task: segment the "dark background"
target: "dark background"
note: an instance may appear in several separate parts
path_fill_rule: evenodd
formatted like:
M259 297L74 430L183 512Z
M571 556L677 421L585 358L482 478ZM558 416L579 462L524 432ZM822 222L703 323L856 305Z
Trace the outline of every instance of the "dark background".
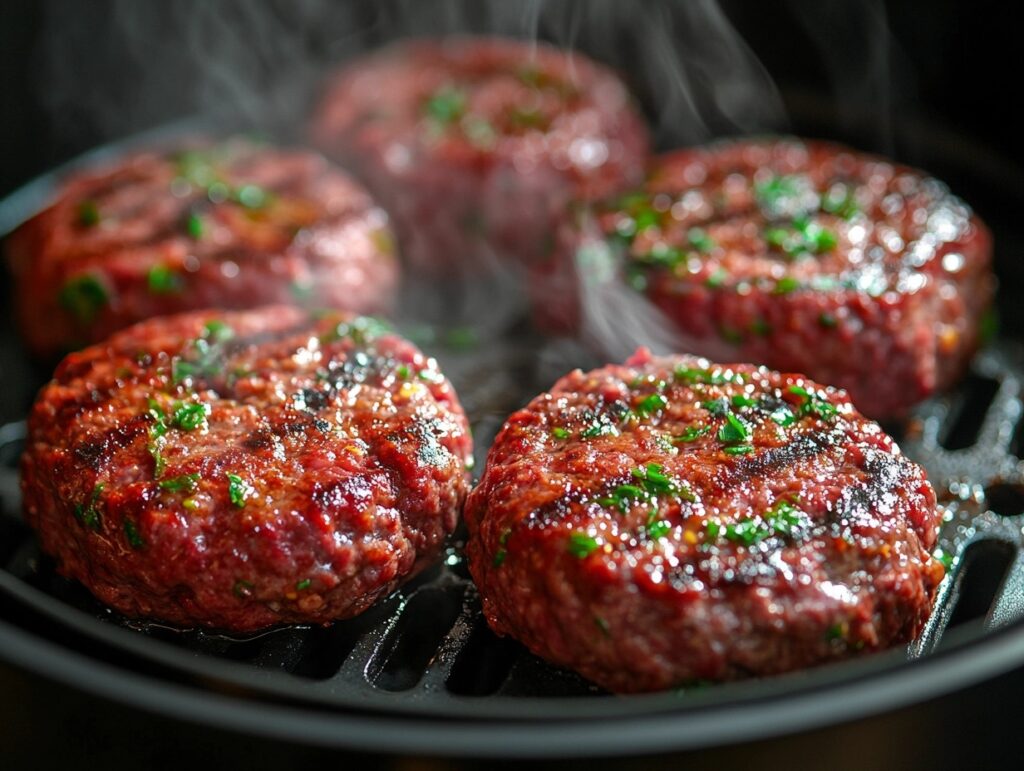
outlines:
M529 2L483 3L476 0L381 2L198 2L191 0L120 2L113 0L8 0L0 5L0 73L2 92L0 195L67 158L112 138L200 111L227 113L238 107L229 89L215 86L224 73L212 72L208 60L246 70L240 80L271 102L288 90L288 112L304 106L321 65L399 34L499 27L515 34L530 34ZM1008 5L992 0L934 0L922 2L769 2L723 2L723 9L781 89L796 128L801 128L801 94L816 93L825 111L840 116L840 135L858 135L879 150L894 143L884 133L892 121L920 120L945 132L978 140L993 154L1021 160L1011 108L1022 56ZM615 4L596 0L541 2L541 37L569 39L588 50L591 18L610 13L612 27L658 25L662 8L678 17L686 3L651 1ZM863 52L868 47L886 58L884 72L864 75ZM656 82L639 85L657 100L672 84ZM630 56L615 49L609 57L629 76ZM522 14L504 13L496 23L487 6L522 7ZM261 19L241 10L248 6L259 7ZM219 7L215 24L203 8ZM910 157L923 153L895 145ZM626 12L609 10L616 5L629 7ZM886 21L892 38L885 39Z

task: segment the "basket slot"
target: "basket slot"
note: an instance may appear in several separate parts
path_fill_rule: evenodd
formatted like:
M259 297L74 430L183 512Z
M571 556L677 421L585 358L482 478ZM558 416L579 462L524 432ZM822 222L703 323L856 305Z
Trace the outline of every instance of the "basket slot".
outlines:
M416 686L441 649L442 643L457 621L463 606L463 586L442 587L426 587L415 592L404 606L369 663L366 672L367 678L375 687L392 692L406 691Z

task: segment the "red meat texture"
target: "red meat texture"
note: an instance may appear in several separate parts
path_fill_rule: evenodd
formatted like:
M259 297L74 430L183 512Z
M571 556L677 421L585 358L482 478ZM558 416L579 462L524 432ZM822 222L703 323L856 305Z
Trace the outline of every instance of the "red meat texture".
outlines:
M559 234L555 258L534 270L531 290L542 327L608 338L607 329L629 327L623 318L606 319L608 303L597 301L603 283L618 286L642 307L656 309L672 331L671 348L723 360L754 362L797 373L846 389L859 409L875 419L900 418L916 403L959 379L979 343L979 334L994 291L990 234L984 224L941 183L918 171L838 145L786 138L734 141L670 153L657 159L644 188L586 210ZM633 323L634 346L659 327L656 322Z
M451 386L431 359L371 318L330 311L313 318L295 307L274 306L245 312L196 312L146 321L65 359L32 408L21 471L26 518L63 574L81 582L101 600L126 616L234 631L251 631L282 623L324 623L358 614L434 560L456 524L469 484L471 445L468 423Z
M921 468L903 456L891 438L856 411L844 393L798 376L745 365L720 365L689 356L653 357L643 350L625 365L569 374L508 419L490 451L484 472L466 505L470 570L479 588L487 620L497 633L515 636L544 659L571 668L613 692L640 692L777 673L865 654L911 640L923 629L945 569L932 555L940 520L935 495Z

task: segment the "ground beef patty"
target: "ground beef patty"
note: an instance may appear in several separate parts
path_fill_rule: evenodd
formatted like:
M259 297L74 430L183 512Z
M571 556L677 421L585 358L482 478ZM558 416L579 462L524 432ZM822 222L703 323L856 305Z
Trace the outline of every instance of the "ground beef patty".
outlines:
M487 620L497 632L514 636L543 658L574 669L613 692L651 691L690 683L771 674L870 652L912 639L927 620L944 567L931 554L939 522L934 493L921 468L901 455L891 438L855 411L844 394L797 376L744 365L716 365L692 356L653 358L643 350L625 365L572 373L508 419L490 451L481 481L467 501L470 569L482 595Z
M328 82L313 120L312 135L317 146L356 170L393 217L404 255L413 266L432 274L474 273L489 254L533 260L550 248L554 229L571 198L590 199L610 195L641 180L648 150L648 133L623 84L613 73L576 52L562 51L543 44L494 38L455 38L442 41L423 40L399 43L349 64Z
M39 355L48 356L104 339L116 330L149 317L206 307L246 308L274 302L336 307L366 314L390 309L399 274L387 218L362 187L318 155L304 150L287 150L237 139L215 144L196 142L184 149L135 152L100 168L71 176L59 187L53 204L19 229L8 241L8 256L18 285L17 315L29 347Z
M322 623L358 614L431 561L454 526L468 487L469 429L458 399L434 361L372 319L333 312L313 318L297 308L274 306L246 312L197 312L147 321L118 333L108 341L66 357L32 409L21 474L26 516L63 574L80 581L101 600L128 616L241 631L294 622Z
M958 378L978 344L980 322L993 294L990 232L941 182L913 170L837 145L791 139L771 139L725 143L672 153L658 159L643 190L609 202L581 218L579 229L563 233L559 257L538 273L534 285L542 318L561 327L584 324L603 308L567 302L582 278L574 270L596 271L595 260L662 310L681 331L676 349L725 360L749 361L800 373L848 390L859 410L877 419L892 417Z

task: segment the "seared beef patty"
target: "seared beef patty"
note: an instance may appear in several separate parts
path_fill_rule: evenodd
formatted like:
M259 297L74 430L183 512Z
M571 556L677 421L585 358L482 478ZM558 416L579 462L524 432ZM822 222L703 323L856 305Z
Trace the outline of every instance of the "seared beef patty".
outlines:
M933 491L920 467L903 456L890 437L854 409L845 394L799 376L746 365L720 365L689 356L654 358L642 350L623 366L573 372L508 419L490 451L482 479L467 501L470 569L482 595L487 620L498 633L515 636L541 657L571 668L612 691L635 692L781 672L866 653L911 640L923 628L944 570L932 554L940 519Z
M917 171L837 145L789 139L733 141L671 153L656 161L644 189L587 211L561 237L557 256L535 274L534 291L544 323L564 328L588 323L587 314L603 312L579 301L580 270L592 271L603 252L611 271L665 313L681 333L676 348L722 360L748 361L797 372L848 390L859 410L876 419L901 416L910 406L958 379L978 344L980 323L994 293L989 232L981 221L941 183Z
M536 259L550 249L555 227L565 216L567 203L573 198L591 199L610 195L641 181L649 143L647 130L622 82L611 72L582 55L531 42L472 37L401 42L343 67L327 84L312 125L314 143L355 170L393 217L404 255L414 267L429 274L475 274L491 256L524 260Z
M294 307L274 306L246 312L196 312L144 322L65 359L33 407L21 470L26 516L63 574L80 581L100 599L127 616L237 631L253 630L281 623L324 623L358 614L434 559L454 527L466 493L471 446L467 422L453 390L433 361L371 318L333 312L314 317Z
M21 227L8 241L8 255L17 283L17 313L23 334L34 353L46 357L104 339L118 329L153 316L209 307L240 308L283 302L312 307L336 307L366 314L390 309L399 276L386 214L376 206L363 188L318 155L304 150L285 150L237 139L214 144L199 141L173 150L136 152L105 166L73 175L62 184L51 206Z

